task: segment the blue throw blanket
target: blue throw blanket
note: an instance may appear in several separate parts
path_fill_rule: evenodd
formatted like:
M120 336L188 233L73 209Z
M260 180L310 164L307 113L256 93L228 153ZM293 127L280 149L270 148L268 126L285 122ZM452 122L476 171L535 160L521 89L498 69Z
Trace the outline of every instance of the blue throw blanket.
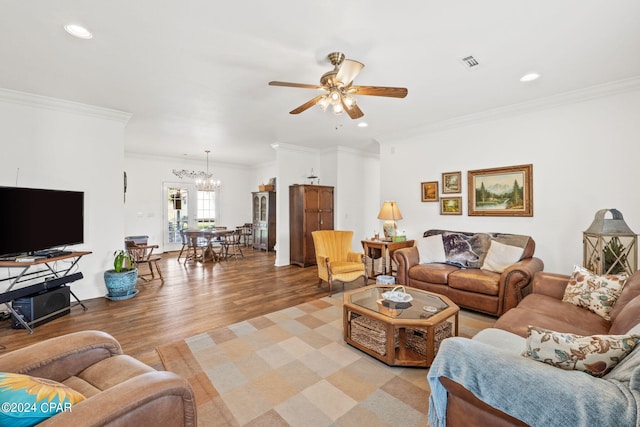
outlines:
M640 352L637 348L611 372L603 378L596 378L582 372L563 370L513 354L474 340L458 337L444 340L427 376L431 389L429 415L429 421L432 427L444 427L446 423L447 392L438 379L442 376L452 379L463 386L484 402L532 426L616 426L639 426L640 402Z

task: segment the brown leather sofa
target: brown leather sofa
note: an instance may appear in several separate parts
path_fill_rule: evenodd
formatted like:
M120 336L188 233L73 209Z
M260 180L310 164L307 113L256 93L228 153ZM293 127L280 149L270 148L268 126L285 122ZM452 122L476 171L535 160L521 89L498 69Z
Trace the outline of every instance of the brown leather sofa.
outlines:
M0 356L0 371L23 374L52 380L62 383L84 395L86 399L74 405L70 411L61 412L42 422L37 426L163 426L196 426L196 406L193 392L188 382L174 373L158 371L131 357L123 354L121 346L112 336L100 331L83 331L46 340Z
M396 250L393 255L397 266L397 283L447 296L459 306L497 316L516 306L521 299L530 292L530 282L536 272L543 270L544 264L539 258L533 257L535 249L535 241L529 237L520 260L507 268L501 273L475 268L463 268L453 265L442 263L430 263L420 264L420 256L417 246Z
M605 334L625 334L640 322L640 270L629 278L611 313L611 321L605 320L600 316L586 309L561 301L570 276L543 272L537 272L532 282L531 294L525 297L521 302L498 319L493 327L511 332L523 337L527 337L529 325L541 327L560 332L566 332L582 335ZM488 405L452 379L440 377L440 381L447 390L448 396L446 414L448 426L484 425L489 426L521 426L526 424L495 408ZM527 385L523 383L523 392L526 393Z

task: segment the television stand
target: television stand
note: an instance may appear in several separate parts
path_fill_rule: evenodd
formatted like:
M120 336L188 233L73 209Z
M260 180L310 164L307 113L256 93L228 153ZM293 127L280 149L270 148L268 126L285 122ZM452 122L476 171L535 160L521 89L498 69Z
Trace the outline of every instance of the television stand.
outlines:
M71 251L67 251L56 249L48 249L46 250L42 250L33 252L31 255L35 257L39 257L50 258L61 256L68 255L72 253Z
M71 252L62 255L28 261L0 261L0 267L5 268L14 268L19 270L16 274L0 279L0 283L9 281L10 285L4 291L0 292L0 302L4 304L10 312L30 334L33 333L32 327L19 316L12 307L13 300L27 295L20 291L24 288L12 289L18 284L27 281L40 279L44 279L43 283L34 286L42 286L46 289L48 287L58 286L78 279L82 277L81 273L70 273L74 268L82 257L92 252ZM69 265L58 270L56 261L64 260L67 259L72 259ZM71 290L70 295L74 297L78 304L86 311L86 307ZM42 264L47 268L30 272L31 268ZM25 292L30 293L34 292L27 290L32 286L24 286Z

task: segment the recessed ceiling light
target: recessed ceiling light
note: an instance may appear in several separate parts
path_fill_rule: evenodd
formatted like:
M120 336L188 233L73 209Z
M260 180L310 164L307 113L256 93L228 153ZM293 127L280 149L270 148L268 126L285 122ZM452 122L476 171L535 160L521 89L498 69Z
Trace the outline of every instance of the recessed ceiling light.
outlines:
M359 122L357 126L361 128L363 128L368 127L368 123L364 122Z
M521 77L520 80L522 82L530 82L535 80L539 78L541 76L537 73L528 73Z
M73 24L68 24L64 26L64 28L68 33L75 37L83 39L91 39L93 36L91 32L85 28L79 25Z

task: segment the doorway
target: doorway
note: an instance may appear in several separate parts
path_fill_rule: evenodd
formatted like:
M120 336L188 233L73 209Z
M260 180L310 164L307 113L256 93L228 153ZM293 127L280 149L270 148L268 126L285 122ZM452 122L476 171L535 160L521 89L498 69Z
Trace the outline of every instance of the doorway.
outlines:
M171 182L165 182L163 185L163 208L164 216L163 220L164 228L164 251L171 251L180 250L182 246L181 230L192 229L197 228L196 217L196 207L197 191L194 184L190 184Z

